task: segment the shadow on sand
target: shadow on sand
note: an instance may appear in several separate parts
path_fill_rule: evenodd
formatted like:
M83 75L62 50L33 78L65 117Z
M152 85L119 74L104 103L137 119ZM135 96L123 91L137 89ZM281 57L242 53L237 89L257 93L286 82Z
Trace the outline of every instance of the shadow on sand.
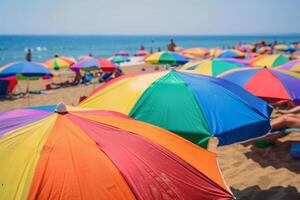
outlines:
M300 198L300 192L298 192L296 188L291 186L285 187L278 186L265 190L260 189L258 186L253 186L247 188L243 190L240 190L233 188L230 189L238 200L299 200Z
M300 160L292 158L289 153L290 151L291 145L294 143L299 143L299 141L285 141L283 142L277 141L275 146L266 148L265 149L259 148L254 145L251 146L251 151L246 153L245 152L246 157L253 160L258 163L263 167L266 167L271 166L277 169L281 168L285 168L295 173L300 173Z

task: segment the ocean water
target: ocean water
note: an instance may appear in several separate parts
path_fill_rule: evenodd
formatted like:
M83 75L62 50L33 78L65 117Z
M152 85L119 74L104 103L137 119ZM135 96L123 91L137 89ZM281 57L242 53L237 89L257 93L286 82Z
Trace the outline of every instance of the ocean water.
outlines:
M77 57L78 56L92 54L92 55L106 58L114 54L118 51L123 50L133 55L140 47L142 43L149 52L151 46L155 52L159 48L165 51L169 39L174 38L176 45L186 48L197 47L214 48L212 47L228 48L239 42L246 43L251 43L266 39L269 43L276 41L285 43L300 42L300 35L284 35L262 36L149 36L70 36L30 36L14 35L0 36L0 67L8 63L16 61L20 61L25 59L25 52L26 48L31 48L32 50L33 61L44 61L52 57L56 53L60 55Z

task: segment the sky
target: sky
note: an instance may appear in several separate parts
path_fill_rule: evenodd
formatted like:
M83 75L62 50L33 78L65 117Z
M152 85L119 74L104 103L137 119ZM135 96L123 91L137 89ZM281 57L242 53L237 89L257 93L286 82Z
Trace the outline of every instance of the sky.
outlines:
M0 0L0 34L24 34L47 35L160 35L245 35L252 34L256 35L267 34L300 34L300 0Z

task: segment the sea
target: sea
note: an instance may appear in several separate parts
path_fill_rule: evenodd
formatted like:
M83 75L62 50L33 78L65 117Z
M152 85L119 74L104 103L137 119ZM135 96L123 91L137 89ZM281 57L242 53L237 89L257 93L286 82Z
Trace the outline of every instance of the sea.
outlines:
M63 56L70 56L76 58L85 55L92 54L93 56L107 58L121 50L133 54L143 45L148 52L152 48L155 53L159 48L164 51L170 39L173 39L178 46L185 48L197 47L210 48L218 47L220 48L227 49L238 43L253 43L261 40L265 40L270 43L276 41L280 43L289 43L300 42L300 34L294 34L292 35L252 35L212 36L156 36L146 35L136 36L124 35L120 36L114 35L84 36L78 36L74 35L70 36L62 35L49 36L43 35L0 35L0 67L10 62L21 61L25 60L25 55L26 49L30 48L32 51L32 57L33 61L42 62L52 58L56 54Z

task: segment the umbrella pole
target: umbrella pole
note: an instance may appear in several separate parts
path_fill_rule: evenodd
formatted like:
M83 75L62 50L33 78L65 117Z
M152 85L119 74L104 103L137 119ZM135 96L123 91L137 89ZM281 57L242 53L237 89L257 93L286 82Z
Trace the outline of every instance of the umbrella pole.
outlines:
M30 105L30 90L29 92L30 82L29 81L31 80L27 79L27 86L26 93L28 94L27 99L27 103L29 107Z

